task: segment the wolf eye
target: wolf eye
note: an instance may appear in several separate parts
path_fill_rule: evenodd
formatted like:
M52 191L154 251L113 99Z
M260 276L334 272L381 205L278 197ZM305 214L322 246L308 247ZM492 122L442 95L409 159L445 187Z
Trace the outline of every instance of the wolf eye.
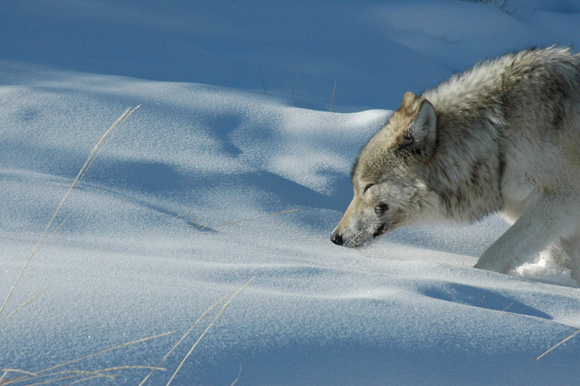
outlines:
M372 183L368 183L370 184L367 184L364 188L363 194L365 194L367 191L369 189L376 184Z
M375 206L375 213L380 216L385 214L389 209L389 205L385 203L380 203Z

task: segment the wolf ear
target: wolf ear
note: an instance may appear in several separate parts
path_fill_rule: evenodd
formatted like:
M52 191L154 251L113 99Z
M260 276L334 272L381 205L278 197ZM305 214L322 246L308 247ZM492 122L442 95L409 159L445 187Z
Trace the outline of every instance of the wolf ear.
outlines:
M401 138L399 145L399 150L405 150L418 157L424 160L429 159L435 149L437 136L436 121L437 119L433 105L424 98L420 103L419 109L414 120Z

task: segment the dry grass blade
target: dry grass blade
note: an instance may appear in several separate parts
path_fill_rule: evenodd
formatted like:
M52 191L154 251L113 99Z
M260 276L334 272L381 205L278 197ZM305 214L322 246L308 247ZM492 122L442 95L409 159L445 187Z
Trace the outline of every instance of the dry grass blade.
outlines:
M154 366L132 365L130 366L121 366L91 371L93 373L105 373L113 371L124 370L141 369L157 371L167 371L167 369L155 366Z
M538 357L535 359L538 360L540 359L564 343L573 338L580 333L580 330L579 330L574 333L557 344L548 350Z
M53 379L49 379L39 382L25 385L28 386L36 386L49 384L73 379L87 376L90 374L90 378L106 378L113 379L116 377L112 375L98 374L94 374L91 372L82 371L72 372L67 372L74 375L65 376L58 378ZM24 380L19 380L12 383L8 383L5 385L21 383L22 382L30 380L28 379ZM64 373L59 373L55 374L50 374L46 376L40 378L45 378L50 376L60 375Z
M259 63L259 70L261 78L262 85L265 93L266 95L269 93L267 93L264 81L263 73L262 72L261 66Z
M211 210L212 209L208 210L202 214L192 219L188 219L187 217L194 212L192 211L194 210L189 210L183 213L177 215L174 219L175 220L183 219L187 224L195 226L199 229L202 230L207 226L207 222L199 224L197 223L201 220L211 211Z
M192 331L204 318L205 316L234 293L232 290L231 292L224 296L205 311L190 328L180 339L168 352L160 361L156 366L160 366L175 350ZM142 386L150 378L154 371L151 371L141 382L138 386Z
M25 375L29 377L35 377L36 373L26 371L22 370L16 369L1 368L0 371L4 372L0 378L0 385L7 385L14 382L11 381L13 380L6 380L6 378L9 374L13 373L14 374L21 374ZM17 379L22 379L22 377L18 377L20 378L14 378Z
M329 111L332 112L334 98L336 89L337 82L335 79L334 86L331 99L330 107Z
M48 242L64 225L68 220L70 216L70 214L65 218L63 219L57 228L53 231L51 233L48 237L47 236L43 242L43 245L48 243Z
M96 145L87 162L81 171L80 177L76 183L75 188L79 183L84 177L94 161L100 154L104 148L106 143L109 141L113 134L133 113L135 111L141 107L141 105L139 105L131 110L127 109L124 114L120 117L118 119Z
M167 371L167 369L163 368L148 366L120 366L118 367L114 367L90 371L82 370L72 370L55 372L46 374L39 376L33 373L30 373L33 377L15 379L5 383L0 383L0 385L5 385L21 383L27 381L39 380L43 378L46 380L26 385L29 386L33 386L49 384L77 378L82 378L69 384L74 384L84 382L96 378L104 378L113 379L117 377L118 375L108 373L121 370L144 369L155 371ZM51 377L57 377L59 378L47 379Z
M232 226L239 225L246 222L275 216L292 213L299 211L301 209L294 209L292 210L284 211L276 213L266 215L258 216L255 217L233 222L220 224L217 225L212 227L213 231L217 231L219 229L226 227Z
M5 318L0 322L0 325L10 318L33 301L40 296L49 289L47 287L29 299L20 306L18 307L13 311Z
M242 371L242 367L241 364L240 364L238 376L237 377L234 381L230 386L234 386L239 380L241 376Z
M95 371L95 373L100 373L104 372L120 370L143 369L148 369L152 371L168 371L164 368L153 367L149 366L122 366L124 367L119 367L106 369ZM103 374L94 374L96 375L91 375L73 382L68 385L76 384L88 381L92 379L99 378L103 378ZM114 378L114 375L110 375L106 378Z
M217 314L212 321L204 331L199 337L173 374L166 386L170 385L189 357L193 352L198 345L208 332L213 326L236 297L252 283L255 277L253 277L231 296L231 298L223 305L221 310Z
M58 214L67 200L73 190L82 178L100 151L103 144L118 125L124 122L139 106L135 108L126 110L105 133L97 143L83 166L58 206L40 238L10 290L0 309L0 314L3 312L16 287L30 263L32 259L38 251L43 243Z
M183 218L193 212L193 210L188 210L188 211L177 215L174 219L178 219Z
M148 337L121 344L98 352L69 361L37 372L37 374L43 374L68 365L108 352L123 348L132 345L164 337L176 333L173 331Z
M203 230L203 229L207 223L208 222L197 225L198 222L207 216L207 215L211 210L212 209L208 210L202 214L198 216L193 219L188 221L188 224L197 226L199 230L200 229Z

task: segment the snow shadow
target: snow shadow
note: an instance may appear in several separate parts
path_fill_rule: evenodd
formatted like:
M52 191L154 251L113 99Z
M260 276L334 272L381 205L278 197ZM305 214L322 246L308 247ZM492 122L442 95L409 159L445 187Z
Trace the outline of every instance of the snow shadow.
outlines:
M492 310L503 311L510 313L536 317L551 320L551 316L537 309L524 304L492 291L481 288L455 283L449 283L445 284L440 284L429 287L419 288L418 292L423 295L431 298L473 307L477 307Z
M119 187L144 193L150 193L152 194L178 190L183 187L184 180L182 174L172 166L165 163L150 161L118 160L113 161L101 159L99 167L91 170L90 180L96 180L109 185Z
M262 170L258 172L246 174L242 176L243 182L248 185L260 187L275 195L284 202L292 206L297 206L337 210L341 211L346 209L350 199L346 199L346 196L340 195L337 197L323 194L291 180L270 172ZM347 189L345 185L342 189ZM349 185L348 189L353 189Z

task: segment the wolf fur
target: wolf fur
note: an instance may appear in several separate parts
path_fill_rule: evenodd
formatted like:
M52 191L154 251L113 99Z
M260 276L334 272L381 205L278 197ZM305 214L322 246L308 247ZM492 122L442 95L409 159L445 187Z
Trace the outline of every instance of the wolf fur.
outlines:
M542 250L548 252L557 263L570 269L576 282L580 283L580 56L572 54L569 48L551 47L521 51L481 63L465 73L455 75L445 82L419 96L405 93L401 106L363 148L352 170L354 198L331 237L333 243L349 247L359 247L394 229L418 223L430 223L449 220L471 223L495 212L501 212L512 226L480 256L475 267L505 273L530 259Z

